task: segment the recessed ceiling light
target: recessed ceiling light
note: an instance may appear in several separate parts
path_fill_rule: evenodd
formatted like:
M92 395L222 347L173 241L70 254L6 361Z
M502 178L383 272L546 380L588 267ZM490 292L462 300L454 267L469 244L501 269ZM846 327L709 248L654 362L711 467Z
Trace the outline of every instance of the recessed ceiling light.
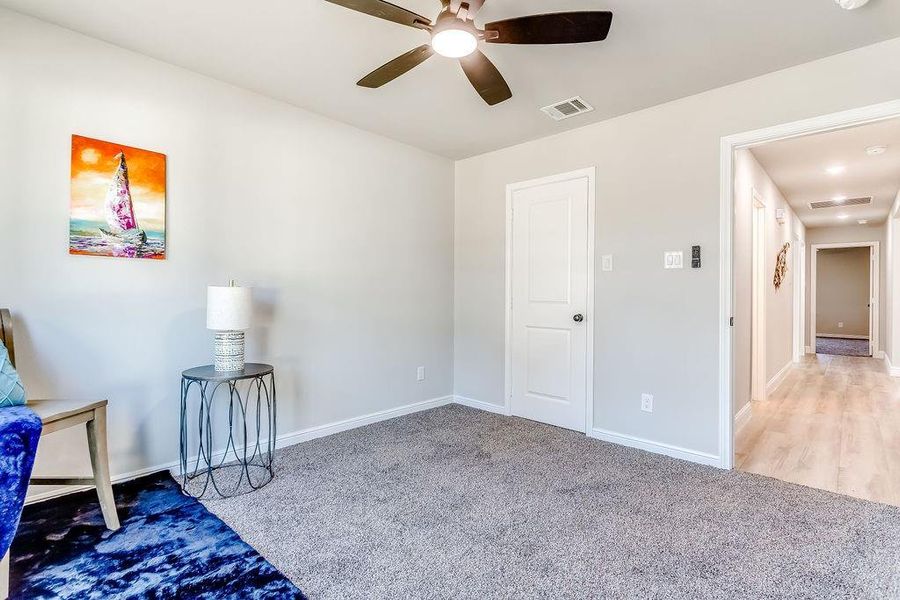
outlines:
M872 156L876 156L881 155L885 153L887 149L887 145L876 145L868 147L865 151L867 155Z
M833 165L825 169L826 173L833 176L838 175L846 171L846 167L842 165Z
M860 219L856 222L860 225L864 225L868 223L868 220L864 219Z
M846 214L840 214L836 216L838 217L836 218L843 220L848 218L848 215Z

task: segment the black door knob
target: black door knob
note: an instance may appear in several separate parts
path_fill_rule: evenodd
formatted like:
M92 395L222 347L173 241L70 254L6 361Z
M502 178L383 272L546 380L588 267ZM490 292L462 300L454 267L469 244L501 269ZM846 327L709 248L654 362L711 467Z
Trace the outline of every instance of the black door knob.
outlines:
M573 316L573 320L576 322L582 322L584 318L582 314L577 314Z

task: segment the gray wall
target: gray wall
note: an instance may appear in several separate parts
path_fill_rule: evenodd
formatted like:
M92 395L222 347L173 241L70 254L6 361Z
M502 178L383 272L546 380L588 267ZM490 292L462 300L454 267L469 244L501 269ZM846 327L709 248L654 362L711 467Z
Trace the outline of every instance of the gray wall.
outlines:
M805 234L805 229L777 187L749 149L741 149L736 152L734 165L735 205L733 249L734 253L734 410L736 415L751 399L752 297L752 231L753 189L757 192L765 205L766 255L765 261L766 361L766 381L772 380L793 358L793 310L794 288L797 283L794 265L794 254ZM772 282L777 256L784 243L791 243L787 258L788 269L781 287L777 291ZM776 218L777 209L785 210L785 220L782 225Z
M452 393L452 162L425 152L61 29L0 10L0 297L0 306L11 306L16 320L18 358L27 390L32 397L109 398L111 470L118 474L178 459L179 376L182 369L211 361L212 338L205 328L205 286L233 279L255 288L255 325L248 333L248 359L273 363L277 370L280 433L287 433ZM168 258L161 262L67 255L69 157L72 132L154 150L168 155ZM41 442L36 472L89 472L83 432L56 433ZM426 366L426 381L416 383L416 368Z
M819 336L827 335L869 337L869 277L870 249L866 247L853 248L823 249L818 252L817 261L817 280L816 331Z
M615 272L596 272L596 313L589 315L595 339L594 373L594 426L643 439L718 455L718 394L720 141L722 136L885 101L900 98L900 40L892 40L567 132L456 162L454 383L457 394L496 404L503 403L504 357L505 185L511 183L594 165L598 166L596 253L615 255ZM689 250L692 243L702 245L704 266L701 270L664 271L661 265L664 250ZM655 393L654 413L640 411L641 392Z

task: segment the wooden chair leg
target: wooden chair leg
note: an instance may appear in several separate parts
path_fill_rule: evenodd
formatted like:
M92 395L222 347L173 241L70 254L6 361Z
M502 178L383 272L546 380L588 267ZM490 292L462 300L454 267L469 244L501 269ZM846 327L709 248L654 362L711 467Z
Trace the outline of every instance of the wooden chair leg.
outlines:
M94 408L94 418L86 423L90 455L94 477L94 481L105 522L108 529L117 530L120 526L113 493L111 483L108 459L106 421L106 407Z
M8 550L0 562L0 600L7 600L9 593L9 577L10 555Z

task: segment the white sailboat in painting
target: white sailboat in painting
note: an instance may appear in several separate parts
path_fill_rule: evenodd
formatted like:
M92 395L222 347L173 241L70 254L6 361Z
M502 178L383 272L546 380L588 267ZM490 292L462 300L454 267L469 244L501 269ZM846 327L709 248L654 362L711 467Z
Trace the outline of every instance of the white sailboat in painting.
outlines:
M118 244L136 247L146 243L147 237L145 231L139 228L134 212L128 176L128 171L124 153L120 152L114 157L118 160L118 166L107 190L104 207L106 221L109 228L99 227L100 235L108 241Z

